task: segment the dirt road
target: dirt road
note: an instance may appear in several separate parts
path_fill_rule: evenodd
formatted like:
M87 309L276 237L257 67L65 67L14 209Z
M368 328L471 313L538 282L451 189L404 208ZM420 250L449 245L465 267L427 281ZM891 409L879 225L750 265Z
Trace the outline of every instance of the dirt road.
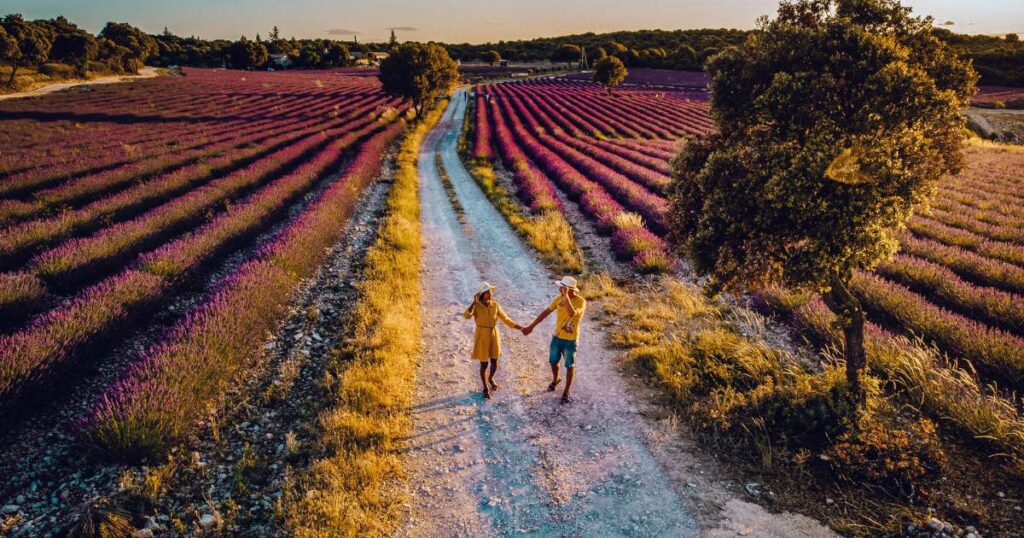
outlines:
M512 318L524 325L550 303L556 292L552 278L491 205L458 160L457 141L465 110L465 101L459 91L420 152L423 241L423 289L424 351L419 368L414 433L405 447L410 457L410 503L401 536L500 536L520 534L551 536L692 536L700 534L762 536L823 536L829 533L817 523L799 516L772 516L753 504L734 499L717 488L712 499L690 494L693 485L678 450L657 447L663 437L642 416L595 323L585 320L582 330L573 404L559 405L559 393L545 390L550 378L546 357L554 322L549 319L529 337L503 329L505 349L496 381L502 386L491 401L482 399L477 364L468 358L473 328L461 315L481 280L497 285L496 298ZM439 152L465 214L461 224L443 188L434 160Z
M73 87L98 85L125 82L134 80L154 77L158 75L157 69L151 67L143 67L140 71L138 75L124 75L101 77L88 80L81 80L49 84L29 91L6 94L0 95L0 101L4 100L34 97L66 90Z

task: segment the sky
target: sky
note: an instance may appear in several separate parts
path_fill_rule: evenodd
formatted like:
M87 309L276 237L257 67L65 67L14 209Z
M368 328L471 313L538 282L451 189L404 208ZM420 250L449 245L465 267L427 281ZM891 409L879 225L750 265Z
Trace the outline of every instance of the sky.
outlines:
M177 35L236 39L240 36L267 35L273 26L279 26L282 37L329 37L351 40L354 35L361 41L385 41L392 27L401 40L478 43L579 33L645 29L752 28L757 17L775 12L779 0L338 0L0 0L0 14L21 13L28 19L50 18L62 15L95 33L108 21L128 22L154 34L167 27ZM1024 0L903 0L918 14L928 14L953 31L975 34L1024 33Z

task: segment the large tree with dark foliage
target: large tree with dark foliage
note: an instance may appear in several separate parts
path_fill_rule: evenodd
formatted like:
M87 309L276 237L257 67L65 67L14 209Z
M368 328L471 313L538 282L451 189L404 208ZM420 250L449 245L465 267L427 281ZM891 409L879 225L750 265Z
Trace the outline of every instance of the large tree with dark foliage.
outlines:
M97 57L99 50L99 45L96 38L62 16L51 20L37 21L35 22L49 31L53 43L49 55L49 60L73 66L79 76L86 77L88 69L88 64Z
M606 88L607 93L611 95L612 89L623 81L629 72L618 57L610 56L602 59L596 62L593 77L593 81L602 85Z
M425 107L449 91L458 79L457 65L442 46L434 43L425 43L405 42L381 62L379 75L384 91L391 95L412 101L418 115L422 113Z
M49 31L41 26L24 20L22 16L17 14L12 14L6 16L0 23L7 37L0 40L0 54L0 62L7 64L12 68L7 85L13 86L18 68L35 66L41 64L47 60L52 45Z
M332 68L345 67L350 65L350 53L349 49L344 43L336 41L330 41L326 46L326 50L322 60L322 66L326 68Z
M492 66L501 61L501 56L499 52L495 50L488 50L483 52L480 56L480 60Z
M100 33L99 37L108 41L120 48L114 48L109 56L119 58L122 70L131 73L136 73L141 69L148 58L159 53L159 48L155 39L141 30L129 24L109 22Z
M968 62L959 58L934 36L930 19L915 17L895 0L797 0L782 3L774 20L764 19L743 45L724 50L708 63L712 94L711 109L719 131L691 142L674 161L675 179L670 192L673 239L699 274L708 275L719 289L750 289L775 284L818 291L841 322L844 335L848 387L856 402L862 401L861 373L866 363L863 342L865 312L849 282L856 271L869 269L897 252L897 237L912 212L930 202L940 176L961 169L964 109L975 90L976 75Z
M557 63L564 63L570 65L581 60L582 50L579 46L572 44L564 44L554 51L551 57L551 61Z
M267 63L269 59L269 54L265 45L259 42L249 40L243 36L240 40L232 44L228 50L228 54L231 66L237 69L252 69L263 65Z

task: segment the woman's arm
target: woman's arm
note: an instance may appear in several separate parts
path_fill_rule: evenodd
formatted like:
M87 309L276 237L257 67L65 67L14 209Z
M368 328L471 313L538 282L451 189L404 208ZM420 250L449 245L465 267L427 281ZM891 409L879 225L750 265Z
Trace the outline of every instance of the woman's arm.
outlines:
M517 330L524 328L510 318L499 305L497 311L498 317L504 324L510 328Z
M470 305L464 313L464 319L468 319L473 316L478 297L478 294L474 295L473 299Z

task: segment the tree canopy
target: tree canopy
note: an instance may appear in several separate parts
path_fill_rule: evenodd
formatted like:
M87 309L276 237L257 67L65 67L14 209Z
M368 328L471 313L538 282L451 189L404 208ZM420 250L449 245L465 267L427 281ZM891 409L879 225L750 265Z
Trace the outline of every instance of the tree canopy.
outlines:
M21 15L12 14L5 17L0 24L4 30L7 37L1 40L0 51L4 53L0 60L12 67L8 82L9 86L14 84L16 74L18 67L28 67L41 64L47 60L51 46L51 38L48 32L43 27L24 20Z
M672 238L699 274L710 275L721 289L752 289L775 284L818 291L844 324L848 379L852 391L860 393L860 371L864 365L863 340L864 312L848 286L854 271L871 268L897 251L897 236L914 210L928 203L942 175L960 170L964 120L961 111L975 91L976 76L969 62L960 59L931 32L931 19L915 17L895 0L798 0L781 4L775 20L763 20L743 45L727 48L708 63L712 94L711 109L719 131L690 142L673 163L675 180L670 191Z
M488 50L483 52L480 56L480 60L493 66L501 61L501 56L499 52L495 50Z
M99 37L108 42L106 46L117 46L116 54L120 59L124 72L137 73L149 57L158 53L159 48L155 39L141 30L129 24L109 22L100 33ZM104 42L100 41L102 48Z
M628 74L628 71L619 58L612 56L608 56L596 61L594 68L593 81L604 86L610 95L612 89L623 81Z
M230 46L228 53L232 67L240 69L249 69L264 65L269 59L269 53L266 46L260 42L247 40L244 36L239 40Z
M552 53L551 62L570 64L581 61L582 51L581 47L573 44L563 44Z
M442 46L434 43L424 43L406 42L381 62L379 75L384 91L390 95L410 100L419 114L424 108L447 92L458 80L457 64Z

